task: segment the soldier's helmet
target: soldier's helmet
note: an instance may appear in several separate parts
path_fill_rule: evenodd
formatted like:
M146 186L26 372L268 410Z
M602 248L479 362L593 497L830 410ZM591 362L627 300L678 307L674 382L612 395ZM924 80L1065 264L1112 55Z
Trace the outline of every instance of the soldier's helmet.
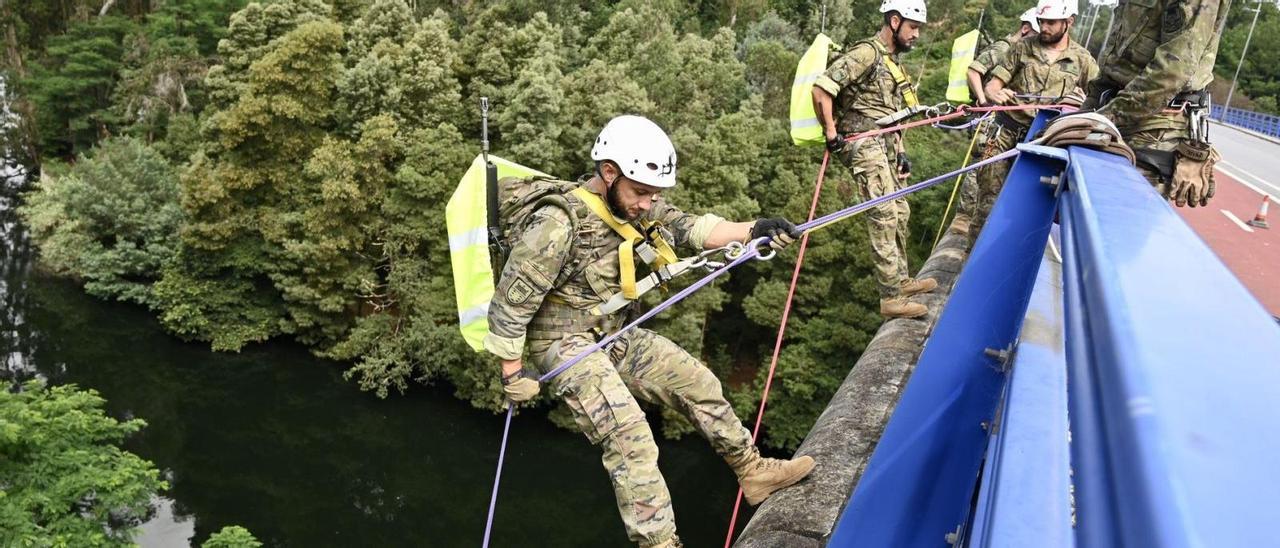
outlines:
M593 146L591 154L592 159L597 162L608 160L617 164L627 178L656 188L670 188L675 186L677 157L674 145L665 131L654 122L644 117L632 115L624 115L613 118L605 125Z
M1037 19L1054 20L1066 19L1078 14L1078 6L1076 0L1039 0L1036 9L1035 7Z
M907 19L921 23L927 23L927 10L924 0L884 0L879 11L882 13L887 13L895 11Z
M1029 24L1034 32L1039 33L1040 31L1036 6L1028 9L1021 15L1021 21Z

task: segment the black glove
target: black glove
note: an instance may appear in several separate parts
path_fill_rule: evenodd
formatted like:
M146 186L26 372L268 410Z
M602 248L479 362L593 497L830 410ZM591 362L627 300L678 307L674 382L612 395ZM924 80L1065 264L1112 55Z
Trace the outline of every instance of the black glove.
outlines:
M905 175L909 175L911 171L911 163L906 153L900 151L897 155L897 167L899 174Z
M781 250L801 236L802 232L792 223L784 218L757 219L751 230L750 235L751 240L766 236L770 238L770 246L775 250Z
M845 137L837 132L836 136L826 141L826 147L829 152L833 153L837 153L842 149L846 142Z

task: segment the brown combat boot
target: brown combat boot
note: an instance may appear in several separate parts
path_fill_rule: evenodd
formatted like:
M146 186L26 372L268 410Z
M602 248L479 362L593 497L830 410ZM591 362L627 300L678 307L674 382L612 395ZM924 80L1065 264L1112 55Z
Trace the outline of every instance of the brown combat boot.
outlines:
M917 293L928 293L938 288L938 280L931 278L918 279L910 278L905 280L897 290L897 294L902 297L909 297Z
M747 502L753 506L758 505L776 491L794 484L808 475L814 466L814 460L808 456L797 457L790 460L785 460L761 457L757 448L752 447L748 453L729 463L737 476Z
M901 284L899 290L899 295L903 297L911 296L916 294L930 292L937 288L937 284L936 280L929 278L923 279L908 279Z
M880 303L880 313L887 318L918 318L924 316L928 311L927 307L921 304L907 301L905 297L900 296L881 300Z

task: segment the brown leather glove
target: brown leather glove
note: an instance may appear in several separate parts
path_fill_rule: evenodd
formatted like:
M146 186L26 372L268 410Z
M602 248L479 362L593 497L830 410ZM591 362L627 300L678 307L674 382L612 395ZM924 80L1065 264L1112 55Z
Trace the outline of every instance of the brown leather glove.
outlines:
M1183 141L1175 150L1175 168L1170 186L1169 199L1173 200L1177 206L1182 207L1188 205L1192 207L1205 206L1215 193L1215 184L1213 176L1213 168L1221 156L1211 145L1202 145Z
M1057 147L1065 147L1071 145L1085 146L1125 157L1132 164L1136 162L1133 151L1123 140L1118 130L1112 122L1102 115L1092 112L1077 112L1079 113L1064 114L1049 122L1038 139L1033 143Z
M539 394L540 390L540 384L537 380L528 377L523 369L515 373L502 379L502 387L505 394L512 402L518 403L531 400Z

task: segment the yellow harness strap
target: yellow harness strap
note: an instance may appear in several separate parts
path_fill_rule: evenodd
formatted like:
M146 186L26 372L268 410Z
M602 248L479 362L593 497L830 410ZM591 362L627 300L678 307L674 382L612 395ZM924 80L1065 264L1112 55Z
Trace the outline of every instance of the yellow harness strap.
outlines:
M911 83L909 78L905 72L893 59L884 46L877 40L868 40L876 49L894 81L897 89L902 96L907 107L913 107L919 104L915 90Z
M601 197L583 187L578 187L571 192L581 201L596 215L625 240L618 246L620 281L622 293L626 298L634 300L639 296L637 292L634 255L635 247L648 241L656 252L656 257L649 263L651 268L655 270L678 261L676 254L669 244L656 231L649 240L631 224L618 221ZM646 230L656 223L645 221L641 223Z

